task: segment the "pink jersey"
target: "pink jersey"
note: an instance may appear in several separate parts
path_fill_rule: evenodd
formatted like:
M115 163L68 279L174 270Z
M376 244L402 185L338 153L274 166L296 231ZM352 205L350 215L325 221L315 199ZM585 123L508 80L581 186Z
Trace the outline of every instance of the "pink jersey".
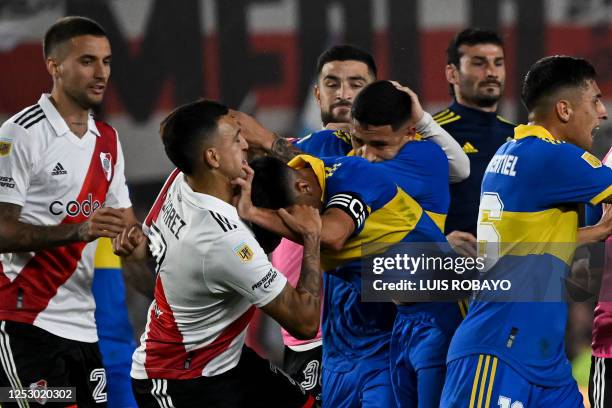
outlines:
M290 284L295 287L299 279L303 254L303 246L283 238L280 244L272 254L272 263L275 268L285 275ZM301 346L306 344L310 344L315 342L320 343L322 335L320 329L316 337L310 340L299 340L289 334L285 329L281 328L284 344L289 347Z
M592 330L592 344L593 356L604 358L612 358L612 302L606 302L600 301L595 308ZM606 240L605 247L605 264L600 293L612 293L612 236ZM603 160L605 165L612 168L612 149Z

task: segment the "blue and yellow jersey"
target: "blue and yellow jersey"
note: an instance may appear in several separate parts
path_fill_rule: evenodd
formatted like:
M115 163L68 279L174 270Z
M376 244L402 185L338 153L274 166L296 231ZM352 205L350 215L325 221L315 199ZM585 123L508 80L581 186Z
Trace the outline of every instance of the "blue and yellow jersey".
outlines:
M461 182L452 184L449 189L451 198L445 227L446 233L456 230L464 231L476 234L477 217L480 199L480 189L483 176L488 163L500 146L513 137L515 125L494 112L485 112L462 105L456 102L433 116L434 120L448 132L459 143L470 160L470 176Z
M380 357L381 362L386 368L388 344L396 313L394 303L361 303L361 245L373 243L428 242L445 242L444 235L415 200L393 182L383 167L360 158L348 156L318 159L307 155L300 155L288 164L295 168L312 167L318 179L323 192L322 199L324 208L339 208L350 214L356 229L341 251L321 250L321 261L325 271L324 278L325 296L322 328L324 337L324 353L326 360L340 370L354 358L369 356Z
M376 164L383 167L387 172L389 177L419 204L443 231L444 225L450 201L448 160L440 147L431 141L423 140L417 140L406 143L394 159ZM352 150L350 135L342 131L323 130L311 134L295 142L296 146L309 155L320 157L343 156L349 154Z
M122 276L120 260L113 252L111 240L107 238L99 238L94 263L95 268L92 289L96 304L95 316L100 342L109 341L118 342L135 345L132 329L129 320L126 304L125 287ZM109 357L103 353L105 364L110 364Z
M514 140L505 143L497 152L487 167L483 181L477 237L480 245L486 244L487 255L493 250L498 261L489 272L501 276L505 274L521 289L513 295L517 297L529 291L547 301L538 302L528 301L501 302L475 301L471 304L468 315L455 334L448 355L448 361L472 354L493 354L510 365L530 382L543 386L557 386L572 381L570 365L565 355L564 338L567 315L567 304L562 302L562 284L572 260L578 225L577 204L583 203L597 204L612 194L612 171L591 154L573 145L556 140L544 127L523 125L516 128Z
M321 130L296 140L293 144L307 154L320 157L346 156L352 149L351 139L350 134L340 130Z

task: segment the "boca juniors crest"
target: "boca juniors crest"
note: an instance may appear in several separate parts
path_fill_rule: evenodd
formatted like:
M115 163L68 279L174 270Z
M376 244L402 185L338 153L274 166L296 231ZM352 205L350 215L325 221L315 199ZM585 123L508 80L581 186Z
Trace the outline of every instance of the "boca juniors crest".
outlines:
M112 157L110 153L106 153L102 152L100 155L101 164L106 177L107 181L110 181L112 176Z

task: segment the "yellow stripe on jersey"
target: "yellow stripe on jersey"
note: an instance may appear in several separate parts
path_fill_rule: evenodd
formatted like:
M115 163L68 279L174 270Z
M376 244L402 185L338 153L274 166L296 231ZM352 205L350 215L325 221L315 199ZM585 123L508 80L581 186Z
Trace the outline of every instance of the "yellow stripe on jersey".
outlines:
M480 373L484 355L479 355L479 357L475 376L474 377L471 395L470 401L469 408L474 408L474 404L479 382L480 380Z
M596 205L600 203L604 200L608 198L612 195L612 185L611 185L602 192L594 197L590 202L592 205Z
M449 110L448 108L444 110L440 112L439 112L432 116L434 120L436 120L440 117L444 116L445 115L449 112L450 112L450 108Z
M295 169L301 169L310 166L313 170L317 178L322 191L321 201L323 201L325 194L325 188L326 184L325 179L325 166L323 161L315 157L308 155L299 155L295 157L289 161L288 166L289 166Z
M463 303L463 300L459 300L457 303L460 310L460 314L462 318L465 318L467 314L467 312Z
M437 121L438 125L443 126L450 123L454 122L461 119L461 116L458 115L444 120Z
M121 267L120 258L113 253L112 246L112 242L110 238L99 238L97 248L94 260L94 267L100 269L117 269Z
M365 222L363 229L359 234L348 239L341 251L321 250L321 263L324 270L329 270L348 262L357 260L362 258L362 244L381 243L380 250L388 249L388 245L401 242L415 227L423 214L423 210L417 202L400 188L398 186L396 195L382 207L372 212Z
M490 360L491 356L486 354L484 367L479 389L478 402L477 408L482 408L482 402L484 394L485 387L487 382L487 377Z
M513 122L505 118L500 115L497 115L497 119L505 123L509 124L513 126L515 126L517 125Z
M446 218L447 216L446 214L431 212L433 211L427 211L426 209L425 213L426 212L436 225L443 233L444 231Z
M460 116L451 111L450 111L446 114L437 116L433 119L438 123L439 123L442 121L444 121L455 117L459 117Z
M500 247L500 255L520 255L518 256L549 254L554 256L569 264L573 256L577 236L578 216L577 211L554 208L538 212L517 212L503 211L502 216L498 219L489 218L489 211L483 211L479 225L492 224L501 238Z
M498 360L497 357L493 357L493 362L490 376L489 377L489 382L486 400L485 404L485 408L489 408L490 406L490 401L492 393L495 376L497 364Z

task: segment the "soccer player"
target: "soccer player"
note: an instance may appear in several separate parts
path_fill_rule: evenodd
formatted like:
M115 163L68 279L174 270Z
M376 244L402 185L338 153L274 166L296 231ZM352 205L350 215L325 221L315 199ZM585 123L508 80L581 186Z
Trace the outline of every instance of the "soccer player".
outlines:
M451 201L445 229L449 242L458 250L466 254L475 254L477 216L480 199L480 187L486 167L497 150L509 137L513 137L513 129L515 125L498 115L499 101L503 94L505 79L504 45L502 39L492 31L470 28L460 31L452 40L446 51L446 76L454 101L449 107L434 115L434 119L449 133L455 138L469 158L470 173L468 178L450 186Z
M610 366L612 357L612 337L610 333L610 328L612 321L612 302L610 302L612 267L612 237L608 237L605 243L604 271L601 284L600 299L595 308L592 332L592 350L591 365L589 383L589 400L593 408L605 408L612 407L612 380L610 377L612 370ZM604 159L603 164L612 168L612 150L610 150ZM597 211L587 208L587 216L591 213L597 213ZM597 219L602 215L597 214Z
M130 373L132 355L136 347L133 330L129 320L126 302L125 284L122 275L121 262L119 257L113 254L112 243L109 238L100 238L98 244L94 259L94 273L92 285L92 292L96 303L95 318L99 340L99 345L106 373L108 408L135 407L136 403L132 391Z
M0 129L0 275L0 315L1 357L0 386L14 388L76 387L76 402L81 407L106 406L105 372L98 348L94 314L95 304L91 291L95 238L114 237L126 226L135 223L124 175L124 160L117 132L109 124L95 120L90 111L101 104L110 74L111 48L104 30L94 21L80 17L66 17L57 22L46 31L43 44L46 67L53 80L51 93L42 95L37 103L19 112L4 123Z
M608 202L612 199L612 171L588 152L592 144L593 133L607 116L596 81L595 69L586 60L564 56L542 58L533 65L524 80L521 97L529 113L530 124L515 128L515 137L500 148L487 168L483 181L479 217L478 240L485 242L487 251L493 256L496 247L500 252L496 265L488 271L507 274L515 284L532 291L543 283L548 287L563 280L551 280L555 275L566 273L574 251L559 246L563 243L587 242L604 239L612 232L607 225L578 230L577 204ZM564 337L568 306L558 296L557 301L538 302L509 302L473 301L468 314L453 337L447 359L448 370L441 405L445 407L473 407L477 406L582 407L583 403L564 350Z
M169 177L145 221L146 240L139 228L126 229L114 242L115 251L133 261L146 259L150 255L157 261L155 298L149 309L147 325L139 347L134 354L132 367L133 389L140 407L218 407L271 406L302 407L308 397L282 374L271 371L269 364L243 345L247 327L257 306L297 337L305 339L316 336L320 319L321 273L319 263L319 240L321 224L317 210L303 206L295 208L293 214L282 212L283 221L305 244L300 278L295 290L270 263L247 225L240 219L232 203L235 187L231 182L244 176L248 145L242 136L242 129L226 106L210 101L198 101L177 108L161 124L161 135L166 154L178 168Z
M254 161L253 200L257 207L253 206L244 187L238 209L243 218L293 240L300 239L291 234L273 209L266 209L270 193L283 197L288 204L306 204L322 209L322 229L321 238L325 291L323 318L323 369L322 398L324 407L383 407L395 406L389 375L389 344L396 312L394 303L361 303L361 245L379 242L391 244L402 242L441 242L445 239L442 233L416 202L390 179L382 167L358 157L317 158L307 155L299 155L287 164L271 156Z

